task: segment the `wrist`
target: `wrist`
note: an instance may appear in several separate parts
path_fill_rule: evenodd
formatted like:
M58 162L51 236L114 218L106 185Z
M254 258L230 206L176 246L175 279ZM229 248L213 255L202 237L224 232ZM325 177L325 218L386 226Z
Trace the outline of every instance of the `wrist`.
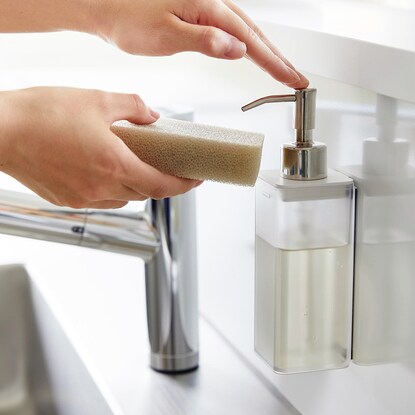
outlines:
M64 20L62 23L62 27L58 28L61 30L68 30L94 34L94 35L98 33L98 18L97 13L102 1L86 0L64 0L63 3L62 13L64 16Z
M91 0L83 0L90 4L89 8L90 18L90 23L93 28L93 33L92 31L88 32L100 37L108 42L111 41L111 35L114 23L116 21L115 16L117 12L117 7L115 1L111 1L101 0L97 1Z
M10 114L12 113L10 106L10 95L13 92L8 92L0 91L0 171L5 171L9 163L10 151L11 132L12 128L11 125L12 123Z

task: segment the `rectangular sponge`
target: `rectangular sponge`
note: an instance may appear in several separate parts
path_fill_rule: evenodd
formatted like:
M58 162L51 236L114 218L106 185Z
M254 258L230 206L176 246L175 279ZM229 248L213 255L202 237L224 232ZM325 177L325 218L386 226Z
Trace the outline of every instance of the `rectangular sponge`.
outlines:
M185 178L217 181L250 186L254 185L258 175L260 164L264 136L261 134L165 118L160 118L156 123L148 125L137 125L124 121L118 121L112 125L111 130L124 141L127 146L144 162L167 174Z

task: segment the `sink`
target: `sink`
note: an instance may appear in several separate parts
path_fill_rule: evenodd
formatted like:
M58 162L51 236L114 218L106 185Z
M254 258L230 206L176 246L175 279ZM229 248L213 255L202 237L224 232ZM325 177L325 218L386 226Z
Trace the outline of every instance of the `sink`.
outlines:
M23 265L0 265L0 415L89 415L93 414L106 415L115 413L99 389L37 288Z
M200 318L200 339L203 346L199 370L174 376L157 373L149 367L144 284L135 262L131 264L131 276L124 267L122 278L114 279L114 271L89 273L87 277L76 270L76 263L90 264L90 269L96 269L100 261L107 267L112 266L120 270L126 258L104 255L94 256L92 252L78 252L77 261L65 263L65 259L74 254L75 248L65 249L59 258L59 247L47 244L48 256L61 262L60 275L47 280L48 267L39 267L44 260L35 264L38 254L35 249L39 242L32 242L25 251L27 265L0 265L0 415L195 415L222 415L233 414L294 415L299 413L271 383L264 379L205 317ZM20 238L8 238L7 250L15 252L22 247ZM51 274L58 265L54 263L49 266Z

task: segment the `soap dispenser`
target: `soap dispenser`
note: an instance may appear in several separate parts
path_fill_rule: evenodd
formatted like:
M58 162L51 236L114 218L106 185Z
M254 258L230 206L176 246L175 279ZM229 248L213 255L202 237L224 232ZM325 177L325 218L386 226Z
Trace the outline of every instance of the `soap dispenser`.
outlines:
M353 181L341 173L327 169L326 145L313 141L312 135L315 124L316 89L296 90L292 95L267 96L242 107L245 111L266 103L295 102L295 141L281 146L281 170L261 171L256 186L255 323L255 350L277 373L294 373L347 367L351 357L353 253L354 191Z

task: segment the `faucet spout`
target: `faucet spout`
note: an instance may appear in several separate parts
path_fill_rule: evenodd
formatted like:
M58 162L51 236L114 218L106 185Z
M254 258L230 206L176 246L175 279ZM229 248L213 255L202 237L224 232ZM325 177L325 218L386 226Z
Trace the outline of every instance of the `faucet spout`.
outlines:
M59 207L45 201L36 195L9 191L0 190L0 233L80 246L140 257L146 262L147 319L151 349L151 366L156 370L168 373L175 373L195 369L198 365L198 328L195 211L195 191L168 199L147 201L147 210L138 212L129 210L81 210Z
M157 230L152 226L150 218L143 212L135 212L110 209L106 210L74 209L56 206L35 195L10 191L0 190L0 233L80 246L141 257L146 261L152 258L160 246L160 239Z

